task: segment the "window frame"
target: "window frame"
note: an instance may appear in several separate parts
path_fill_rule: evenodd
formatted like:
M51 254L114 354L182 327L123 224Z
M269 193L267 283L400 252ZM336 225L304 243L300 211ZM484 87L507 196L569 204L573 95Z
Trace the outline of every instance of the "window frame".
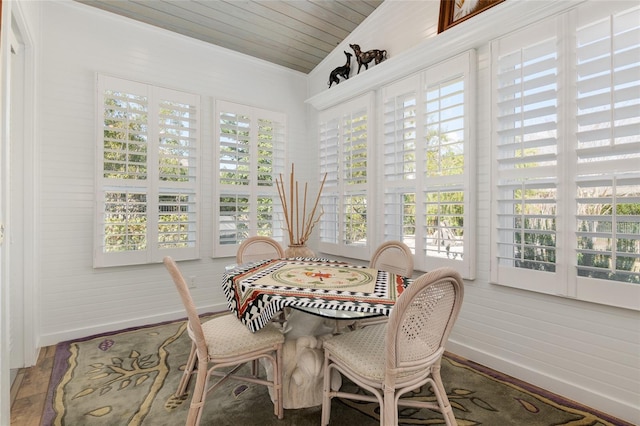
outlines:
M94 253L93 260L95 268L155 263L161 262L164 256L171 256L177 260L197 259L199 255L200 233L200 128L201 124L200 115L201 107L199 95L96 73L96 135L95 191L96 197L94 229ZM143 150L146 160L143 167L146 178L140 179L105 177L106 173L116 174L112 169L107 170L107 156L105 148L106 91L124 93L127 97L140 96L147 98L146 120L139 122L146 131L141 132L142 138L146 138L146 146ZM145 220L144 233L145 248L138 250L129 250L105 252L106 238L107 196L109 192L116 194L145 194L144 214L137 216ZM170 229L163 233L159 230L164 211L177 211L186 213L186 221L167 223ZM179 172L187 172L186 179L171 179L171 175L161 173L161 163L175 159L176 166L170 169ZM187 204L163 204L161 197L186 195ZM140 154L127 149L120 152L128 163L132 157ZM129 144L136 137L127 131ZM171 115L163 115L173 103L175 110L168 110ZM170 243L171 238L180 238L180 243ZM128 227L134 223L126 220L123 226ZM113 217L123 215L112 212ZM119 153L110 150L115 156ZM125 205L129 205L129 197ZM117 172L125 175L130 173Z

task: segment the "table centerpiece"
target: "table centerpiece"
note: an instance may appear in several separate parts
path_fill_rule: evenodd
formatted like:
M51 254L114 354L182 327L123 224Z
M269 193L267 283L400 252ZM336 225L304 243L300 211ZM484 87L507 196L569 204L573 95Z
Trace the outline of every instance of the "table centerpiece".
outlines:
M317 210L321 194L327 175L325 174L317 194L312 208L307 209L308 183L304 182L302 205L300 202L300 187L299 183L295 178L294 164L292 164L288 182L289 190L288 195L282 173L276 179L276 184L278 192L283 208L285 223L287 230L289 241L288 247L285 251L286 257L314 257L315 253L307 247L307 242L315 226L319 221L323 213L322 207L320 205L320 211Z

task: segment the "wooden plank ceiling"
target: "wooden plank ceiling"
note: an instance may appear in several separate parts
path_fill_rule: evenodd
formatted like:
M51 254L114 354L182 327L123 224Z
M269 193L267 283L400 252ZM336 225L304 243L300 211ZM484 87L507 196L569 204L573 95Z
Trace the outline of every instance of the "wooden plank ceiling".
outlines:
M81 3L239 52L259 58L307 74L317 65L368 16L384 1L382 0L98 0L75 0Z

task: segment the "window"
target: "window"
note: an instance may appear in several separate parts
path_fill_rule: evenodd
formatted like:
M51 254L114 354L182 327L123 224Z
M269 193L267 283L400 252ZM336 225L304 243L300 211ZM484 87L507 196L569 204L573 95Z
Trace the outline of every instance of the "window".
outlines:
M637 165L640 161L640 28L636 25L640 18L640 9L613 13L603 10L595 21L593 11L582 15L579 9L508 36L493 43L495 140L493 181L496 195L494 205L494 242L492 246L492 280L500 284L640 310L640 173Z
M429 270L442 266L449 266L458 270L466 279L473 279L475 274L474 231L474 191L470 191L473 172L473 147L470 130L474 117L469 95L473 90L471 77L474 73L475 53L466 53L382 89L383 110L382 114L383 138L380 156L383 173L381 185L383 189L382 209L384 221L382 227L385 240L402 240L414 251L416 269Z
M594 22L578 23L576 39L576 71L575 78L577 87L575 111L576 118L575 175L576 216L573 222L575 236L572 240L577 271L576 295L580 298L616 304L615 296L622 297L624 306L640 309L640 73L640 9L635 8ZM613 292L614 300L609 297Z
M218 256L234 256L241 241L252 235L269 236L283 242L283 213L275 182L277 177L285 172L285 156L286 118L284 114L224 101L216 101L217 154L215 162L218 166L215 189L215 198L217 202L217 216L214 220L216 232L214 236L214 253Z
M323 214L319 222L320 250L327 253L355 258L367 259L369 255L368 236L368 205L370 201L368 195L369 140L368 135L372 95L366 95L322 112L319 119L320 169L320 181L327 175L320 201Z
M99 134L97 154L97 218L94 265L98 267L159 262L168 254L178 260L198 258L198 225L199 105L199 96L98 74L97 88Z
M497 270L500 274L499 282L519 285L525 288L551 293L555 292L556 282L540 277L546 273L555 273L557 268L556 255L558 235L558 140L559 66L561 62L555 19L521 33L493 44L494 54L501 53L495 64L497 80L494 106L495 110L497 137L494 163L496 184L494 193L496 202ZM531 42L523 47L519 41L528 38Z

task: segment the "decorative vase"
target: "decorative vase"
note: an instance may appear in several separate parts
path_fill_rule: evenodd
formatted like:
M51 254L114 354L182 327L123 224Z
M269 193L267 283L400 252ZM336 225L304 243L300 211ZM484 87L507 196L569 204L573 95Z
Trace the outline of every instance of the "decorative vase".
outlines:
M285 251L285 257L290 258L299 257L303 257L310 258L315 257L315 253L304 244L291 244Z

